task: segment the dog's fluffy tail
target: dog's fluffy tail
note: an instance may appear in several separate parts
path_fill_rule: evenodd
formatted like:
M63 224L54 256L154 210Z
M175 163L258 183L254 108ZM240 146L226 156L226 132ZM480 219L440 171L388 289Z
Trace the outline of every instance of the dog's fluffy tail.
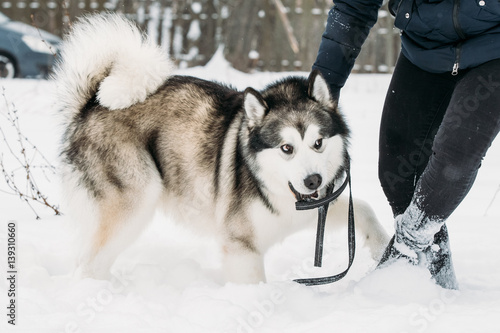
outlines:
M59 63L55 70L54 76L57 87L58 102L66 116L70 117L80 111L95 95L99 104L113 110L126 108L136 103L144 101L148 95L153 94L169 76L173 69L173 64L162 50L142 34L135 24L117 13L84 17L74 24L72 30L63 44Z

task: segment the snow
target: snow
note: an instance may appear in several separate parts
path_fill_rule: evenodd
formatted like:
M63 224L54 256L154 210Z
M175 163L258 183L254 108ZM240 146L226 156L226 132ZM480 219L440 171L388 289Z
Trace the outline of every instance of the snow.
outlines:
M189 30L187 34L187 38L192 41L196 41L197 40L201 37L201 33L200 22L197 20L193 20L190 25L190 26Z
M32 211L17 197L0 192L0 267L6 276L7 220L17 220L17 259L19 264L17 288L17 331L7 324L7 279L0 283L1 327L14 332L357 332L498 332L497 319L500 307L500 243L496 240L500 232L500 196L494 197L499 188L498 167L500 160L500 147L498 142L492 146L470 193L448 222L452 249L460 290L452 291L435 286L425 269L397 264L380 270L373 270L376 263L359 240L354 266L344 279L332 285L313 287L301 286L291 281L295 278L316 275L331 275L344 269L347 263L346 230L326 231L324 268L312 268L315 230L307 230L294 235L272 249L265 258L268 282L255 285L240 285L223 282L219 269L220 255L213 241L196 236L158 215L143 235L122 254L114 265L115 277L109 281L87 279L79 280L72 277L74 244L72 231L75 227L66 215L54 216L51 210L33 204L42 220L36 220ZM378 123L390 75L351 75L341 95L341 107L353 131L351 143L353 194L369 202L390 234L393 229L393 219L377 179ZM25 80L1 80L0 86L4 88L8 101L15 104L22 130L52 164L57 165L57 149L61 131L53 105L53 84L47 81ZM269 73L247 74L234 71L223 58L220 51L205 67L178 70L179 74L186 74L229 83L241 90L250 85L259 89L288 73ZM43 181L39 187L56 204L61 201L57 176L49 176L51 182ZM6 109L5 102L0 99L0 127L9 129L4 116ZM0 142L0 150L8 161L4 142ZM0 179L0 189L5 190L4 179Z

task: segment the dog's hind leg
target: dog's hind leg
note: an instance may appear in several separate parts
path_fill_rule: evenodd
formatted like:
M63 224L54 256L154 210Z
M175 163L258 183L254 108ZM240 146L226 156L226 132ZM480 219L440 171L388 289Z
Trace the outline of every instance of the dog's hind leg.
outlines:
M381 257L390 239L388 234L380 223L373 210L368 203L358 199L354 199L354 204L356 228L362 232L362 236L364 236L365 242L365 246L369 247L373 259L378 261Z
M89 277L101 279L106 279L110 278L111 274L110 270L111 266L119 254L138 237L151 220L156 209L161 191L161 183L155 183L143 188L139 191L133 191L129 189L121 192L117 190L107 194L108 195L97 203L97 224L94 229L89 234L89 241L84 245L80 261L80 266L77 272L82 277Z

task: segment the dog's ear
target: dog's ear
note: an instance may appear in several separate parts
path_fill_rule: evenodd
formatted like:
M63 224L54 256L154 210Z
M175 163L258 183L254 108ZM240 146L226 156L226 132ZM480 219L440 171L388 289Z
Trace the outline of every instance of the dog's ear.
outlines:
M244 93L244 107L248 121L248 126L251 128L260 123L264 117L268 108L266 103L261 94L255 90L251 88L247 88Z
M313 70L309 76L308 81L309 86L308 87L308 95L313 99L319 103L324 105L330 108L335 109L337 105L337 101L333 99L329 89L328 85L319 70Z

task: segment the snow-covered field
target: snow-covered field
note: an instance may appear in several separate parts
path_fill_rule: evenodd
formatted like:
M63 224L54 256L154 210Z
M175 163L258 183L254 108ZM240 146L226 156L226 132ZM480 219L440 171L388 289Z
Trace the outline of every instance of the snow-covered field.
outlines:
M354 265L346 278L334 284L320 287L305 287L292 282L293 278L333 274L344 269L347 262L346 230L328 232L323 268L312 268L315 234L313 229L294 235L272 249L265 258L268 282L257 285L239 285L223 282L219 271L220 253L211 241L196 236L158 215L140 239L121 255L115 265L116 277L110 281L72 279L73 255L72 222L66 215L55 216L50 209L33 203L42 220L37 220L29 207L16 196L0 192L0 262L2 281L0 285L1 331L27 332L344 332L497 332L500 310L500 195L494 196L499 188L500 143L496 142L489 151L473 189L448 222L460 291L447 291L433 284L426 270L399 265L376 271L368 250L359 244ZM353 193L371 204L388 233L392 233L391 213L377 180L377 155L378 125L383 101L390 77L385 75L352 75L342 92L341 105L352 129ZM61 131L53 106L53 85L47 81L5 80L0 82L8 102L15 104L22 131L53 164L57 166L57 148ZM205 67L183 70L182 73L230 83L241 89L249 85L260 88L285 74L279 73L242 74L232 69L219 57ZM7 224L11 219L17 222L17 244L16 329L7 323L10 285L7 280ZM48 180L39 175L39 188L56 204L61 202L57 174L48 174ZM7 108L4 98L0 96L0 126L7 134L11 146L17 147L16 136L5 116ZM0 151L8 168L12 160L4 142L0 142ZM0 190L8 190L1 177Z

